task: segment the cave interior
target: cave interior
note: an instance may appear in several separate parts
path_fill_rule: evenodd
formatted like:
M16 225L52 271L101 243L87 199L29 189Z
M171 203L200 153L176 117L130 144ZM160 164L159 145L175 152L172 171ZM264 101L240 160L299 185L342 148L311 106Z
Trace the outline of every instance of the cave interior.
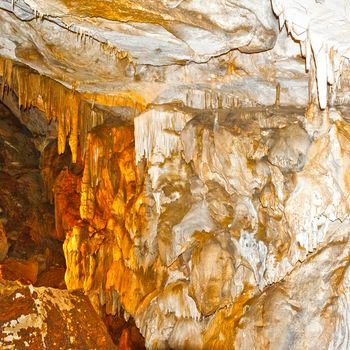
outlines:
M9 350L130 350L134 349L213 350L301 350L307 349L350 350L350 85L350 6L348 0L83 0L0 0L0 349Z

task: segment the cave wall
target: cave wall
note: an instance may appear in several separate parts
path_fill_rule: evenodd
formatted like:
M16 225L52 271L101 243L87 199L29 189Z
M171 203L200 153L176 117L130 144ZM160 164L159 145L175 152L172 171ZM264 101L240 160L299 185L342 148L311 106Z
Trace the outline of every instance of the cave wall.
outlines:
M134 320L149 349L348 349L349 179L348 173L350 140L348 95L349 7L345 0L306 1L302 4L293 0L255 1L233 0L208 2L193 0L82 2L62 1L0 0L0 55L1 99L36 138L31 147L41 156L42 191L55 210L53 237L62 241L66 263L65 282L70 291L83 290L100 316L112 323L115 315Z
M90 134L81 185L80 216L87 221L67 231L64 247L67 263L66 282L70 289L85 289L97 310L113 314L121 311L133 316L145 339L147 348L216 348L302 348L311 339L317 339L319 346L332 348L340 331L337 327L346 327L343 291L347 283L348 243L348 148L347 123L341 122L339 113L323 112L325 130L315 134L313 122L305 118L302 110L279 109L243 110L234 112L186 111L176 108L165 110L159 107L135 118L135 140L132 127L110 125L96 128Z

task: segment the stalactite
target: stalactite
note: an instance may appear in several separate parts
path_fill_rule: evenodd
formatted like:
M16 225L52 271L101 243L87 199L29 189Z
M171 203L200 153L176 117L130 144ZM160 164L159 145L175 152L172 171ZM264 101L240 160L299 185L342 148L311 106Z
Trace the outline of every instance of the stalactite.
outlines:
M272 0L273 10L279 19L280 27L286 24L288 32L294 39L299 41L301 46L301 53L306 59L305 65L306 71L310 72L311 77L317 84L317 95L320 108L325 110L329 100L333 102L336 88L330 89L331 96L328 96L329 91L328 84L336 87L342 72L343 63L350 60L349 50L349 46L347 42L342 42L343 38L335 39L335 35L331 32L324 30L316 25L313 16L314 12L319 16L332 16L332 12L331 8L317 6L318 1L307 1L303 6L296 1ZM310 71L312 58L315 64L315 71ZM342 36L344 32L337 28L337 32ZM338 18L336 20L340 21L342 19Z
M99 173L101 167L98 163L101 161L100 156L103 157L103 149L101 144L93 140L92 139L92 135L88 135L87 142L85 157L85 164L83 176L82 181L81 204L80 209L80 214L81 218L86 219L93 219L95 211L95 190L98 184L100 178Z
M95 103L110 106L126 106L140 110L144 110L146 106L145 101L135 93L131 92L121 92L116 95L84 93L80 93L74 89L70 89L56 81L40 74L24 66L18 64L14 64L11 60L0 57L0 76L3 78L0 86L0 95L2 98L5 92L12 90L18 95L18 102L20 107L24 109L32 107L36 107L45 112L48 122L55 120L58 124L58 153L61 154L65 152L67 138L72 154L72 160L74 164L77 160L78 148L78 144L79 140L82 146L80 148L82 157L84 158L86 137L88 133L91 129L104 122L104 112L95 108Z
M143 157L149 160L154 156L163 157L168 158L174 151L178 151L180 147L179 139L176 133L179 133L184 127L189 116L182 112L176 111L162 111L152 110L142 114L134 120L135 126L136 159L137 164Z
M81 184L80 217L84 219L84 223L76 223L72 230L68 232L64 248L68 264L66 280L70 288L83 288L90 298L96 310L100 310L101 305L105 305L106 312L113 315L119 311L122 304L126 313L135 314L137 307L145 296L154 291L156 281L153 270L149 268L145 268L137 261L140 247L135 242L135 235L140 235L140 225L145 225L138 211L142 211L143 193L142 182L138 177L135 161L134 138L133 127L116 122L112 125L102 125L95 128L87 137L85 149L84 168Z
M106 177L102 173L111 161L112 153L119 152L133 144L133 129L129 127L120 127L122 126L113 127L109 130L102 126L99 129L95 129L96 132L88 135L86 143L84 163L84 169L82 181L81 203L80 210L80 214L83 219L92 221L96 219L94 224L98 227L100 223L99 223L95 214L95 199L98 188L102 191L113 184L108 183L106 184L100 182L106 181ZM107 223L101 224L102 228ZM133 148L128 151L134 152ZM112 207L112 202L110 204Z
M3 99L4 94L6 89L7 89L12 86L12 76L13 64L11 60L1 59L0 57L0 74L2 77L2 82L0 91L1 93L1 99Z

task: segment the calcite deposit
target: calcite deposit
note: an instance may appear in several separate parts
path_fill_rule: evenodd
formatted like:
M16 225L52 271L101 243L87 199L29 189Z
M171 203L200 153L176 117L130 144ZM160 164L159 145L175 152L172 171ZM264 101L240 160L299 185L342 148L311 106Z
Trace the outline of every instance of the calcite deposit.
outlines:
M14 308L5 297L6 310L0 313L0 341L10 348L36 348L30 342L52 349L65 339L71 339L66 348L177 349L349 349L349 292L350 148L349 67L350 51L350 8L346 0L259 0L153 0L72 1L68 0L0 0L0 99L9 109L0 104L0 297L8 284L32 294L33 284L42 303L55 298L69 300L69 317L56 305L48 305L34 339L19 339ZM52 322L60 329L67 316L93 336L75 344L80 329L63 329L55 344L44 339ZM78 292L88 297L84 301L74 302ZM83 321L92 317L95 326Z

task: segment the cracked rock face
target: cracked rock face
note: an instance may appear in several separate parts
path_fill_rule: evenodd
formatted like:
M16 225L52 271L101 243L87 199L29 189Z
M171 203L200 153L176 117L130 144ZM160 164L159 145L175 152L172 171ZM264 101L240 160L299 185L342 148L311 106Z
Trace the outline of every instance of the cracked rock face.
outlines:
M40 157L41 191L55 206L55 226L51 234L62 243L66 262L65 281L69 291L82 290L113 333L117 331L116 318L122 316L142 333L147 349L348 349L350 343L348 314L350 177L349 51L349 7L346 1L283 0L265 1L226 0L92 1L77 2L68 0L0 0L0 98L33 136L29 152L19 133L0 135L5 142L0 163L12 182L19 180L5 155L31 167L33 153ZM0 261L10 254L8 233L0 213ZM130 330L120 336L119 348L126 349L137 343ZM15 216L13 208L3 208L8 216ZM49 296L55 291L38 291ZM103 345L84 344L95 349Z

